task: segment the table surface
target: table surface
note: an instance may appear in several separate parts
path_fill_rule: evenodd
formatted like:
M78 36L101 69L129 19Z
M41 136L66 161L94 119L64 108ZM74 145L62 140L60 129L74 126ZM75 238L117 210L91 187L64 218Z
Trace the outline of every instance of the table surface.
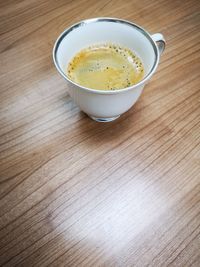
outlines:
M196 0L187 1L173 0L98 1L34 0L1 0L0 5L0 105L1 109L0 118L0 161L0 266L7 266L142 266L200 266L200 99L199 71L200 67L200 2ZM119 119L111 123L98 123L89 119L70 99L65 81L60 77L52 63L52 47L59 34L68 26L83 19L100 16L117 17L133 21L147 29L151 33L162 32L167 40L167 46L156 73L147 86L137 104Z

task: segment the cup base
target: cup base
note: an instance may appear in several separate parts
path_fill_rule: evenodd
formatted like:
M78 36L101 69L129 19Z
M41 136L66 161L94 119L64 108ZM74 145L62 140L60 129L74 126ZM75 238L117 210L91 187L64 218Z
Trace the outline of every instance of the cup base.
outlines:
M98 122L110 122L115 120L121 116L119 115L114 117L106 118L100 118L92 116L89 115L90 118Z

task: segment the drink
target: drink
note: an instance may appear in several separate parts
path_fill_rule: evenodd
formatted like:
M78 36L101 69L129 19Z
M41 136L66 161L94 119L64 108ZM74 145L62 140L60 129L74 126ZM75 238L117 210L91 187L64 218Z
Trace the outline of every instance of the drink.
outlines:
M138 56L133 52L127 48L122 47L118 45L110 44L102 44L100 45L94 45L84 49L77 53L72 59L68 65L66 72L67 75L71 80L80 85L91 89L106 90L117 90L132 86L133 85L138 83L144 76L144 68L142 62Z

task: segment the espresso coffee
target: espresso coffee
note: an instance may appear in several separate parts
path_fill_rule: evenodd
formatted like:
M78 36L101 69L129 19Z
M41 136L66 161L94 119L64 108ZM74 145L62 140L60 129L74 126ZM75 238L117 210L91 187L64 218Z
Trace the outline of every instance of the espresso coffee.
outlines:
M82 50L75 55L70 62L67 67L66 73L69 78L76 83L80 85L91 89L106 90L117 90L132 86L142 80L144 76L144 68L141 59L133 52L127 48L112 44L106 44L102 45L97 45L91 46Z

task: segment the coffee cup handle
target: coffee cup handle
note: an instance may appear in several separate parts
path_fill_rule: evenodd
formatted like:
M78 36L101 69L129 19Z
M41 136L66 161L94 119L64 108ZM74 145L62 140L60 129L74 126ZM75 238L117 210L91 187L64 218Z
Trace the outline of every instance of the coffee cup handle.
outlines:
M156 42L157 48L158 46L159 53L160 55L164 52L165 48L166 42L163 35L160 33L156 33L152 35L151 36L154 42Z

